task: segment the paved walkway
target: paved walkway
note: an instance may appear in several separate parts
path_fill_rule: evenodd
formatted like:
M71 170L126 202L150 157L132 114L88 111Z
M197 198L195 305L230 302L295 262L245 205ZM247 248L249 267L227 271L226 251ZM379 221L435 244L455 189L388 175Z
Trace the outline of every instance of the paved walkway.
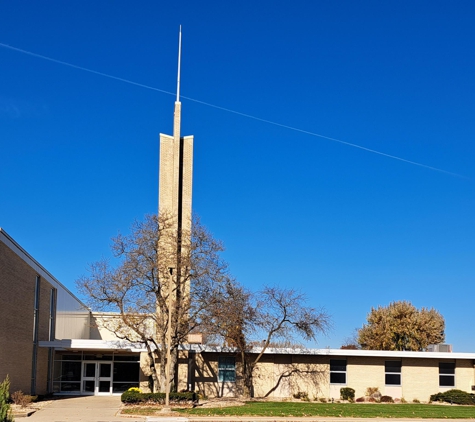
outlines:
M84 396L86 397L63 398L55 400L50 404L37 411L31 416L25 419L21 418L26 422L144 422L146 417L124 417L117 415L121 406L120 396ZM17 421L21 419L17 418Z
M201 417L191 416L187 417L162 415L150 417L128 416L122 416L118 414L121 407L120 396L84 396L86 397L64 398L55 400L51 403L27 418L17 418L17 421L32 422L423 422L460 422L467 421L474 422L474 419L426 419L420 420L416 419L354 418L299 417L221 417L217 416L209 417Z

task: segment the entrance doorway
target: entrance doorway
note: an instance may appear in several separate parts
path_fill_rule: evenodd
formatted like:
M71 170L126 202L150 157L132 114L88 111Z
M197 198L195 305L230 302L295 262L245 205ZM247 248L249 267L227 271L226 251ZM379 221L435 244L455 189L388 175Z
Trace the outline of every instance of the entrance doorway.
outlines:
M56 351L53 372L53 392L58 394L85 395L118 395L132 387L139 387L141 370L139 353L116 352L104 353L100 351L73 351Z
M83 361L82 382L82 387L81 392L85 394L104 395L110 395L112 392L112 362L96 361Z

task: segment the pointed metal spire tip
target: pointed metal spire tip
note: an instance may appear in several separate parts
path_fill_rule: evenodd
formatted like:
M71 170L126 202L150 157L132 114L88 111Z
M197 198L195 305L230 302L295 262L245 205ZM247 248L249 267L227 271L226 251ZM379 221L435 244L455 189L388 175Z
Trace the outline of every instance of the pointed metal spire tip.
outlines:
M180 24L179 31L179 38L178 57L178 67L177 86L177 95L176 102L179 102L180 94L180 77L181 57L181 37L182 35L181 30L181 26Z

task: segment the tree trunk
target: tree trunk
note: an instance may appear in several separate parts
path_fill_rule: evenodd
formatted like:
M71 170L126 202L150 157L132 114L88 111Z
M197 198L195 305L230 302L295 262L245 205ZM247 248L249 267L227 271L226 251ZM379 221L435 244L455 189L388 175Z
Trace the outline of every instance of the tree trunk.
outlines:
M245 353L241 353L241 357L243 366L243 378L244 382L243 389L243 395L250 398L254 397L253 380L253 364L248 361L246 357Z
M166 370L167 366L166 351L160 354L160 367L159 384L156 389L154 387L154 393L159 391L165 393L166 391ZM174 388L173 389L175 378L175 369L177 366L177 355L178 351L175 347L175 349L171 350L170 373L170 392L172 392Z

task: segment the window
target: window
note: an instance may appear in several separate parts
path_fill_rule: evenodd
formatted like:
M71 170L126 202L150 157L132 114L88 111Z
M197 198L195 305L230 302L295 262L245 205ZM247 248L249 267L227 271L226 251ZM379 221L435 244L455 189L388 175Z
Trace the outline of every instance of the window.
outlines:
M55 339L55 334L56 314L57 292L56 288L52 288L50 292L50 302L49 323L49 335L48 337L51 342Z
M236 378L236 372L235 357L219 357L218 362L218 382L235 382Z
M54 392L76 392L80 391L81 371L81 361L63 361L56 365L55 366L55 370L56 374L54 385Z
M455 387L455 362L439 362L439 386L444 387Z
M401 361L385 361L385 384L388 385L401 385Z
M132 387L139 387L139 382L140 364L137 362L114 362L113 379L113 392L123 392Z
M347 364L346 360L341 360L331 359L330 362L330 383L333 384L346 384L346 370Z

